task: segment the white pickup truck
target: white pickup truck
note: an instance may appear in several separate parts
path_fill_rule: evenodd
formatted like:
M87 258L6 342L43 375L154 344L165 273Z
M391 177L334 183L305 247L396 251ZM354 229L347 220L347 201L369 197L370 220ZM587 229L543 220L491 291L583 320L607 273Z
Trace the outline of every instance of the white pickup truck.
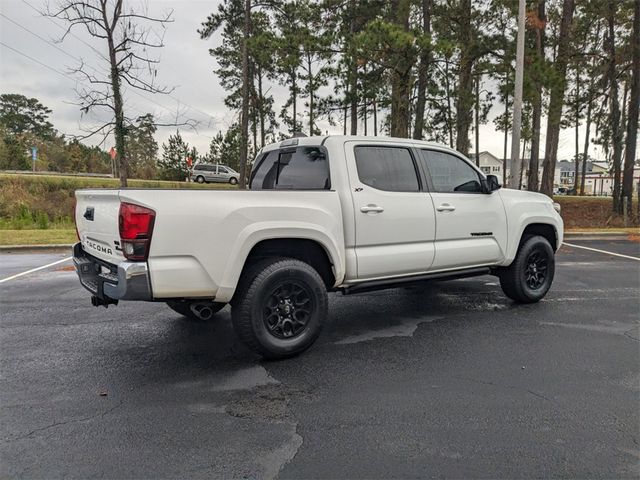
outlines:
M495 175L486 176L458 152L440 145L406 139L346 136L293 138L263 148L255 160L248 190L171 189L77 190L76 223L79 241L74 247L74 261L81 282L92 294L92 304L107 306L125 300L165 302L182 315L207 320L229 303L235 332L252 349L265 357L278 358L296 355L316 341L328 314L328 291L338 291L347 294L423 281L489 274L498 275L503 292L516 302L536 302L545 296L554 278L554 252L560 248L564 232L558 205L542 194L501 188Z

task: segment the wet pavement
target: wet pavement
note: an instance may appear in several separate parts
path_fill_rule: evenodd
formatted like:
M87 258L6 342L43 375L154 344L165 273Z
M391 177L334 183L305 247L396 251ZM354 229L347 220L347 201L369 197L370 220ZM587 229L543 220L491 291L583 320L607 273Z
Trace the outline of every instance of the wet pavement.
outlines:
M496 279L488 276L350 296L330 295L331 318L316 346L295 359L263 363L240 344L232 331L228 306L210 323L188 321L160 303L122 303L117 307L95 309L66 263L0 284L0 477L15 478L169 478L249 478L568 477L638 477L640 473L640 417L640 262L572 247L563 247L557 258L556 280L546 300L534 305L517 306L503 296ZM0 255L0 279L63 258L63 254ZM640 257L640 244L621 240L570 240L572 244Z

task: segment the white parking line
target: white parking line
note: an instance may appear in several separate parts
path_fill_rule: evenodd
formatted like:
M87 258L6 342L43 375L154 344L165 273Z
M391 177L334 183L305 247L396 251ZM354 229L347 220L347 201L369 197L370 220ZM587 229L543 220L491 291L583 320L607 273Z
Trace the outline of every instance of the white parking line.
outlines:
M0 284L20 277L37 271L42 270L61 263L68 261L72 259L72 257L67 257L65 258L40 267L34 268L24 272L2 279L0 279Z
M564 242L563 241L563 245L580 249L583 249L596 252L610 255L619 257L633 260L640 261L639 257L630 256L616 253L608 251L597 249L589 247L581 246Z

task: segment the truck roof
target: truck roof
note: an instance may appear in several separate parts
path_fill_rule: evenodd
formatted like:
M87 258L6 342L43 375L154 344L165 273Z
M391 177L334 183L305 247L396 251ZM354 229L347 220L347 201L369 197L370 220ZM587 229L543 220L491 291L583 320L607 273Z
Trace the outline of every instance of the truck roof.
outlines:
M334 142L343 143L349 141L360 141L397 143L399 142L416 144L425 146L436 147L452 151L456 151L443 144L407 138L403 138L384 136L341 135L324 135L326 136L295 137L287 139L264 146L262 152L270 151L276 149L288 146L301 145L317 146L329 142Z

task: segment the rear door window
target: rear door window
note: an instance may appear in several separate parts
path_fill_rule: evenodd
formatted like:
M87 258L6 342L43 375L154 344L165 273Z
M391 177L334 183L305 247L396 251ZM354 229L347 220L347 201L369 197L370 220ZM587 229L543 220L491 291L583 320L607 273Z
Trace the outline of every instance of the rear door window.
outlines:
M320 147L308 146L297 147L271 151L264 156L253 173L250 186L251 190L275 189L320 190L330 188L330 181L328 160L324 149Z
M407 148L382 146L358 146L354 149L359 180L364 184L379 190L401 192L418 192L420 188L416 169L410 152Z

